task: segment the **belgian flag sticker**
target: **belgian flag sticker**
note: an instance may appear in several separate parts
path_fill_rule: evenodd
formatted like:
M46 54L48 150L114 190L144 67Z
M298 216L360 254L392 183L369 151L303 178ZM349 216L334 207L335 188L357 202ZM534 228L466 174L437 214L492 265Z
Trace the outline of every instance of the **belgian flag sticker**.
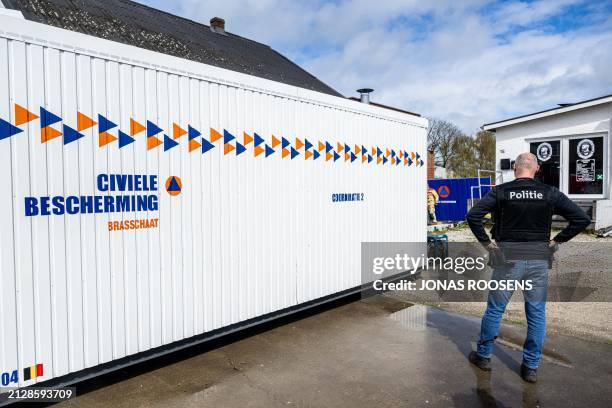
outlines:
M23 371L23 375L24 381L27 381L43 376L44 371L43 370L43 364L37 364L30 367L26 367Z

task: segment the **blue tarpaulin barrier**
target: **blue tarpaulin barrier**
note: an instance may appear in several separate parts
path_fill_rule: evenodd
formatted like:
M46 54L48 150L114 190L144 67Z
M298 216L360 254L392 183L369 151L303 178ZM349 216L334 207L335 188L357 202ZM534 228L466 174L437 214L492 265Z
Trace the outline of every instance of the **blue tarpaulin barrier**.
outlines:
M439 221L464 221L467 214L468 208L468 201L471 197L471 186L478 186L478 178L439 179L434 179L428 180L429 187L437 191L439 197L439 202L436 208L436 216ZM481 185L490 185L490 177L484 177L480 179ZM484 196L490 189L490 187L480 187L480 193ZM474 187L474 198L479 198L479 189Z

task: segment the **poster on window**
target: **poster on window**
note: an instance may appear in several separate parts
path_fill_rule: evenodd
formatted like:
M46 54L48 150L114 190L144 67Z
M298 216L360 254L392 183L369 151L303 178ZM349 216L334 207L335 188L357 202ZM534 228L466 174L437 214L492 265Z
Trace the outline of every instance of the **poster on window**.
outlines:
M576 182L590 182L595 181L595 159L585 160L576 160Z
M596 195L603 194L603 184L604 176L603 157L604 145L602 135L595 137L582 137L569 140L568 193L573 194Z

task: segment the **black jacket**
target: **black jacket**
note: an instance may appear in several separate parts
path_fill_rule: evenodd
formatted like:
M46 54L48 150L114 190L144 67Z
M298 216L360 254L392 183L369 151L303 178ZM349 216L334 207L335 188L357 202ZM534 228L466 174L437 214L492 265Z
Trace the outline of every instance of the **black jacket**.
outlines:
M550 238L550 227L553 214L559 214L570 223L553 238L557 242L567 242L586 228L591 222L590 218L572 201L564 194L557 189L529 178L519 178L511 182L502 184L494 188L482 199L477 202L467 215L468 224L479 242L487 246L491 241L483 226L483 219L487 213L493 213L494 226L492 230L492 237L498 242L548 242Z

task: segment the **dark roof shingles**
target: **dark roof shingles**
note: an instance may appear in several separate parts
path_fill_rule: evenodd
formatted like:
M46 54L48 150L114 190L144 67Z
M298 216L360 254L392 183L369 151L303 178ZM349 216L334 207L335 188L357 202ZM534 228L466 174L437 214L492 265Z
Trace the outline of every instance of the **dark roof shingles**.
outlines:
M341 96L338 92L268 46L233 34L223 35L212 32L208 26L155 9L129 0L2 0L7 7L21 11L26 19L66 29L163 53L259 77L337 96Z

